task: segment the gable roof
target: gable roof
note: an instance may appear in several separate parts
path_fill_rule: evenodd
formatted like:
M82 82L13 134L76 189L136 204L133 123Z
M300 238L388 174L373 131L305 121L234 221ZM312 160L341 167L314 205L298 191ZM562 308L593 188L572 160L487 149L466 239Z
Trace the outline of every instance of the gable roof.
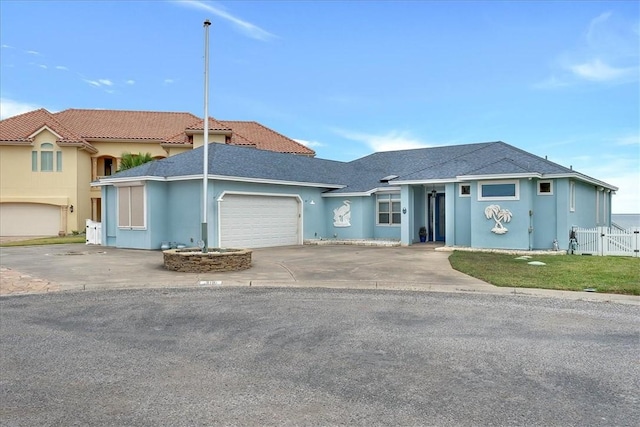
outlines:
M234 179L257 182L301 183L329 189L334 195L357 194L363 195L387 188L397 188L402 184L428 184L440 182L463 182L475 179L501 179L507 177L571 177L606 187L616 191L615 187L519 149L502 141L375 153L350 162L341 162L219 144L210 145L208 170L212 179ZM130 180L134 178L165 179L202 176L202 165L203 147L195 150L149 163L100 180L105 183Z
M31 144L33 139L29 136L45 125L61 136L59 143L77 143L90 151L97 152L90 142L117 140L158 143L170 145L193 146L190 135L203 131L203 119L190 113L114 110L69 109L56 113L51 113L44 109L40 109L0 121L0 143ZM246 146L264 150L292 153L309 156L316 156L314 151L297 142L256 122L234 121L220 121L209 117L209 131L231 135L228 144Z
M56 134L58 145L78 146L93 153L97 152L94 147L89 144L79 135L64 125L53 115L45 109L38 109L0 121L0 142L21 145L32 145L35 135L44 129L48 129Z

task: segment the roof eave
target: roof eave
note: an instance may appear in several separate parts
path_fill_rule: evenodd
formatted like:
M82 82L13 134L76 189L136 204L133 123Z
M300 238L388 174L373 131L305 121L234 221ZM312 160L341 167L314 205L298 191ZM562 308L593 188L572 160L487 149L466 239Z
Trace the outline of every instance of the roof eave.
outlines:
M542 178L542 174L535 172L529 173L521 173L499 174L493 174L471 175L462 175L456 176L456 181L468 181L491 180L509 179L532 178Z
M550 178L548 179L557 178L571 178L583 181L592 184L600 186L604 188L610 189L612 191L617 191L620 189L617 187L607 183L576 172L572 173L556 174L544 174L542 178Z

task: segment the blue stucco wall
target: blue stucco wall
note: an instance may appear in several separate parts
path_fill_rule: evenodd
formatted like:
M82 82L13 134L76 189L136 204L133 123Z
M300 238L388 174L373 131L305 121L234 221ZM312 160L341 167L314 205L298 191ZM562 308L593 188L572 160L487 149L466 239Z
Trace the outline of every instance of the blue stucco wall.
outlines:
M446 199L447 207L447 215L449 215L449 207L453 206L454 211L452 217L447 218L447 225L448 229L455 228L446 235L445 241L448 245L463 246L471 246L471 223L470 219L471 205L471 199L477 197L477 187L474 182L471 186L471 197L459 197L459 188L461 184L455 184L447 185ZM449 237L450 233L453 236ZM466 182L464 185L468 185Z
M537 190L538 180L533 180L533 185L536 186L532 189L533 197L532 213L533 211L532 222L533 231L532 236L532 249L547 250L552 249L553 245L553 240L558 237L558 230L556 218L557 206L557 183L552 179L552 184L553 194L537 194Z
M532 186L528 180L520 179L520 195L519 200L513 200L481 201L477 200L477 192L474 197L473 186L478 192L476 183L472 183L472 193L470 210L471 232L471 246L477 248L508 249L528 250L530 246L529 228L530 224L529 210L531 209ZM513 214L510 222L502 223L509 231L504 234L496 234L491 231L495 224L494 219L486 219L485 210L490 205L498 205L502 209L507 209Z

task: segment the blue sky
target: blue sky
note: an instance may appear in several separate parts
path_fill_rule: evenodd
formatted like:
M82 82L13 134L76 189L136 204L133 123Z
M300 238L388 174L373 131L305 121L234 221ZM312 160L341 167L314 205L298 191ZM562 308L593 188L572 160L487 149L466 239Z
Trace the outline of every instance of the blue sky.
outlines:
M210 19L210 115L224 120L254 120L312 147L320 158L349 161L375 151L501 140L619 187L613 203L613 213L640 213L640 6L636 1L498 2L323 2L98 1L5 1L0 2L0 112L3 118L40 107L55 111L78 108L184 111L203 116L204 44L203 20Z

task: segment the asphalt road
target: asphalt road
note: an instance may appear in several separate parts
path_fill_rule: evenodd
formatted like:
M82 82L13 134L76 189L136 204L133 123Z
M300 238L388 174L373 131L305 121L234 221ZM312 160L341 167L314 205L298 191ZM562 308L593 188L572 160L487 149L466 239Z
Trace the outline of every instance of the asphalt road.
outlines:
M415 425L462 426L494 425L635 426L640 418L640 308L631 305L513 296L411 292L287 289L213 288L203 289L80 292L0 298L0 424L6 426L126 425L131 426L252 425Z

